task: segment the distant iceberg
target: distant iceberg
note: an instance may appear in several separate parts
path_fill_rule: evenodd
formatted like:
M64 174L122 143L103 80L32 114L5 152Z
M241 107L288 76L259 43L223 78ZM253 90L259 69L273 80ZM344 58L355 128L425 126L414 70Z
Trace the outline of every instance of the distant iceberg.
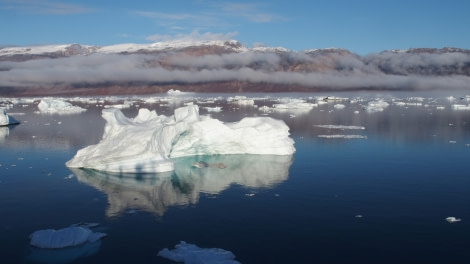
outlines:
M87 110L78 106L74 106L70 103L59 99L42 99L38 105L38 108L41 113L54 114L73 114L80 113L85 111Z
M5 110L6 109L0 109L0 126L6 126L10 125L19 124L19 122L12 117L7 114Z
M295 152L294 141L289 136L289 127L282 121L267 117L259 117L245 118L236 123L225 123L207 116L200 116L198 105L189 105L175 110L173 116L167 117L145 109L140 109L138 115L134 118L126 118L119 109L106 109L102 110L102 116L107 122L105 126L103 138L98 144L89 146L79 150L75 156L65 164L70 168L89 168L107 171L125 173L153 173L174 171L174 162L169 158L200 155L249 154L284 155L291 155Z
M198 246L182 241L174 247L176 249L170 250L166 248L158 252L158 256L160 256L176 262L191 264L239 264L241 263L235 260L235 255L231 252L223 249L217 248L199 248Z

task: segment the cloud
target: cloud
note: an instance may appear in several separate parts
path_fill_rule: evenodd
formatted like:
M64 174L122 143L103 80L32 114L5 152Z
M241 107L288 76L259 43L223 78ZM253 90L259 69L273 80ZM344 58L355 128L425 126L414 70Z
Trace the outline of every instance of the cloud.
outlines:
M147 37L146 39L152 41L156 42L165 41L198 41L219 40L230 40L238 34L237 32L219 33L213 33L209 32L201 33L197 30L193 30L191 33L187 34L165 35L156 34Z
M136 54L125 55L113 54L96 54L63 58L32 60L21 62L0 61L0 87L27 87L31 88L57 85L76 86L109 83L113 84L137 82L142 83L200 83L224 81L232 81L294 85L302 85L306 87L337 89L375 88L397 90L424 89L443 89L468 88L470 81L468 74L456 75L415 74L415 65L439 70L440 65L447 69L451 65L455 68L462 66L462 70L469 65L470 58L463 59L464 55L456 56L452 53L436 55L431 54L416 56L392 58L390 54L378 54L366 58L350 55L324 55L312 56L304 53L292 52L284 54L253 52L198 56L159 54L152 55ZM297 65L329 66L324 69L307 71L293 70ZM388 74L377 66L385 63L402 74ZM284 69L286 62L294 65L292 69Z
M66 15L75 14L94 12L94 9L79 5L73 4L69 4L58 2L49 1L41 0L4 0L0 2L1 6L0 7L1 9L12 10L29 13L38 14Z

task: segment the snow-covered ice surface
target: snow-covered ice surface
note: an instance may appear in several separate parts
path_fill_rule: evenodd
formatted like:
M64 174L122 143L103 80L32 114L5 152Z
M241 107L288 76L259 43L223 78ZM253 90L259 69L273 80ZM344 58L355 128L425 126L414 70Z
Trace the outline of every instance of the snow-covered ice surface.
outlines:
M38 108L41 113L52 114L77 114L87 110L78 106L75 106L70 103L60 99L53 99L49 98L47 99L43 99L39 102L38 107Z
M235 260L235 255L231 252L223 249L217 248L201 248L193 244L187 243L182 241L174 247L176 249L170 250L167 248L163 249L158 252L158 256L166 258L176 262L188 264L239 264L239 262Z
M156 173L174 170L174 163L170 158L201 155L252 154L275 155L292 155L295 151L294 142L289 136L289 127L282 121L267 117L247 117L236 123L224 123L216 119L199 115L199 107L195 104L175 109L173 116L168 117L146 109L140 109L139 113L134 119L125 117L119 109L106 109L102 110L102 116L106 121L103 138L98 144L89 146L78 151L76 155L65 164L70 168L87 168L115 172Z
M0 107L0 126L6 126L10 125L19 124L19 121L18 121L6 113L5 109L1 109Z

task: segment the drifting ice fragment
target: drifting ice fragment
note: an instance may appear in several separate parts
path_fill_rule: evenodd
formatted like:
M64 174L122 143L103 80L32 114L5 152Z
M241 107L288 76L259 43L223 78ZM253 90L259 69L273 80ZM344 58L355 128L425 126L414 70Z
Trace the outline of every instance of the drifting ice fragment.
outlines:
M344 125L315 125L313 126L322 128L331 129L337 129L344 130L348 129L353 130L365 130L365 128L364 126Z
M348 135L336 134L334 135L319 135L317 136L321 138L334 139L367 139L367 136L361 135Z
M457 110L470 110L470 105L464 105L458 104L454 104L453 106L452 104L452 109Z
M446 220L447 221L450 223L460 222L461 220L461 219L454 217L447 217Z
M107 235L106 234L92 231L89 228L80 226L73 226L57 230L52 229L48 229L36 231L30 235L30 245L40 248L63 248L67 247L76 246L89 242L94 242Z
M369 102L366 108L367 112L373 113L374 112L378 112L385 111L383 110L389 106L389 104L388 103L382 100L377 100L379 101L373 101Z
M172 117L158 116L155 111L141 109L137 117L133 119L125 117L119 109L106 109L102 110L102 116L107 122L105 126L103 138L98 144L89 146L79 150L75 156L65 164L70 168L89 168L107 171L125 173L152 173L165 172L174 170L174 162L169 158L203 155L246 154L269 155L292 155L295 151L294 142L289 136L289 129L285 122L268 117L260 117L244 118L239 122L226 124L216 119L199 116L199 109L197 105L191 105L176 109Z
M158 256L166 258L176 262L180 262L188 264L221 264L219 263L228 264L239 264L239 261L234 260L235 256L232 252L223 249L217 248L200 248L193 244L189 244L183 241L182 241L174 247L176 249L170 250L166 248L158 252Z

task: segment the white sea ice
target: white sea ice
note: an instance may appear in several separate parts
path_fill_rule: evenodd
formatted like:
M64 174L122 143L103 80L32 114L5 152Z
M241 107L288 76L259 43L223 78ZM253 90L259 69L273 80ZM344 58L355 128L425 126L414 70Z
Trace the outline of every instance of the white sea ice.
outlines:
M373 101L369 102L366 108L367 112L371 113L376 112L380 112L382 111L390 105L386 102L382 100L376 100L378 101Z
M170 95L180 95L185 93L179 90L178 90L171 89L167 91L167 94Z
M78 106L74 106L70 103L59 99L42 99L38 105L38 109L39 109L41 113L54 114L71 114L80 113L84 111L86 111L87 110Z
M334 107L336 109L344 109L345 107L345 105L343 104L335 104Z
M7 114L5 110L0 108L0 126L5 126L9 125L18 124L19 122L15 119Z
M461 219L454 217L447 217L446 220L447 221L450 223L460 222L461 220Z
M470 105L464 105L458 104L454 104L453 106L452 104L452 109L457 110L470 110Z
M220 112L222 111L222 107L216 106L214 107L204 107L204 109L205 109L209 112Z
M333 135L319 135L317 136L321 138L332 139L367 139L367 136L361 135L349 135L335 134Z
M217 248L199 248L198 246L182 241L174 247L176 249L170 250L166 248L158 252L158 256L164 257L173 261L178 262L189 264L239 264L239 262L235 260L235 255L231 252L223 249Z
M224 123L216 119L199 115L199 108L196 104L175 109L173 116L167 117L145 109L140 109L139 113L134 119L125 117L119 109L106 109L102 110L102 116L106 121L103 138L98 144L89 146L79 150L75 156L65 164L70 168L90 168L104 171L138 173L152 173L165 172L174 170L174 162L169 158L199 155L246 154L292 155L295 151L294 142L289 136L289 128L283 121L273 119L269 117L257 117L245 118L236 123Z
M94 242L107 235L99 232L94 232L87 227L77 226L73 226L57 230L51 229L40 230L36 231L30 235L30 245L40 248L47 248L52 249L63 248L67 247L76 246L89 242Z
M365 127L363 126L345 125L313 125L316 127L324 128L328 129L332 129L349 130L365 130Z

